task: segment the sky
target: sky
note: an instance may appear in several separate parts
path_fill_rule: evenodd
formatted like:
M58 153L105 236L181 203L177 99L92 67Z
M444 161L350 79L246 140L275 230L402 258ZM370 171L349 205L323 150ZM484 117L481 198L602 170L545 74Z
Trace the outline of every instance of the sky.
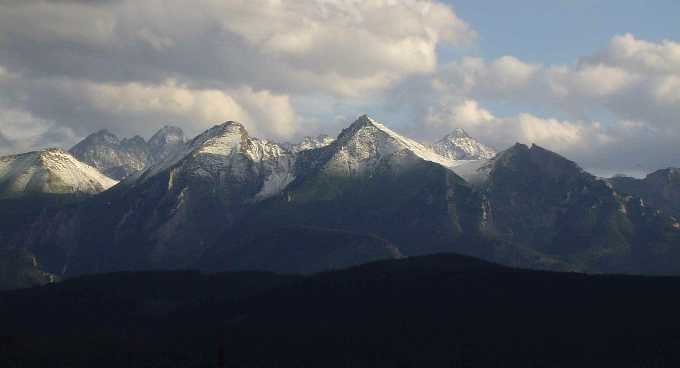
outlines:
M146 0L15 0L0 0L0 155L56 146L69 147L90 133L105 128L121 136L149 135L165 124L180 125L190 136L227 119L243 122L252 135L285 142L320 133L335 134L363 112L410 137L431 142L459 126L479 140L501 150L517 142L534 143L564 155L597 175L624 173L638 176L664 167L679 166L680 135L680 2L667 0L645 1L573 0L535 1L448 0L434 1L404 0Z

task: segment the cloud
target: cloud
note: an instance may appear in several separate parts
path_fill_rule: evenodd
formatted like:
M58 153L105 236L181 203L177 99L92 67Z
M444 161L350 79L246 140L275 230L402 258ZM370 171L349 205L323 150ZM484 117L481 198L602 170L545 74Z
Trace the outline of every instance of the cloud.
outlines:
M590 123L579 121L565 121L552 118L542 118L529 113L521 113L514 116L498 117L482 107L474 100L467 99L458 103L449 104L439 109L432 109L426 119L426 124L438 129L450 130L456 127L461 127L473 135L479 137L483 137L488 143L501 148L506 148L517 142L530 144L534 143L563 152L571 153L591 147L597 144L605 143L606 139L601 130L601 125L596 122Z
M254 134L283 139L300 134L300 121L308 121L297 112L292 101L319 95L332 102L376 96L404 78L434 72L437 67L437 48L443 45L463 46L476 38L476 33L447 6L437 1L401 0L331 0L299 1L257 0L244 1L198 0L190 2L175 0L30 1L0 2L0 104L2 108L25 112L35 118L69 130L78 138L104 126L122 135L147 134L160 125L170 122L182 124L192 132L223 120L242 120ZM38 142L40 137L31 137L24 142Z
M613 38L606 49L598 53L590 59L594 61L599 61L611 65L620 65L630 70L637 70L646 73L680 73L680 43L669 40L665 40L659 43L655 43L635 38L632 34L628 33Z
M334 1L284 1L262 0L240 1L197 0L192 2L151 0L146 1L123 0L108 2L17 2L0 5L0 34L5 34L0 60L8 67L27 74L50 75L58 74L104 82L119 81L161 82L169 78L188 83L231 88L247 85L259 90L325 92L346 95L382 88L406 75L433 71L437 64L436 47L442 43L460 44L474 38L475 34L449 7L439 3L410 0Z
M217 123L229 120L237 120L247 125L252 134L264 134L279 139L289 138L296 133L296 114L287 96L275 95L268 91L254 91L247 87L230 90L198 89L183 85L174 80L167 80L159 84L147 84L138 82L120 83L105 83L68 79L36 79L28 81L18 78L4 82L0 81L0 87L7 91L3 96L9 106L21 104L30 110L33 119L14 119L20 123L28 125L28 121L47 121L53 116L58 116L69 123L63 125L80 134L113 127L118 131L151 134L164 122L180 124L191 134L196 134ZM26 139L46 132L26 129Z
M0 108L0 155L24 152L37 148L62 147L74 139L73 133L70 129L58 126L53 122L38 118L26 111L4 108Z
M541 71L542 66L526 63L512 56L504 56L495 60L488 62L481 58L465 57L458 61L442 66L436 75L436 80L440 87L455 91L462 94L469 94L499 97L510 97L516 93L521 92L536 81Z
M669 40L654 43L637 39L629 34L614 37L604 48L569 65L545 65L529 63L508 55L491 61L467 56L439 67L426 84L421 80L408 79L396 88L402 92L391 92L416 112L416 118L435 136L455 126L463 126L481 139L502 149L517 141L540 144L564 154L587 167L625 171L653 170L667 166L678 166L676 148L680 143L680 44ZM507 111L519 111L499 118L481 105L500 107ZM536 116L539 110L545 117Z
M668 41L657 44L635 39L631 34L613 38L607 47L592 56L584 57L573 65L540 65L527 63L510 56L488 61L476 58L467 58L442 66L436 75L436 79L446 93L473 97L477 99L494 99L524 103L537 103L559 109L565 113L582 118L588 108L596 107L605 109L621 119L630 120L660 121L664 115L669 125L680 118L680 94L677 88L680 77L680 44Z

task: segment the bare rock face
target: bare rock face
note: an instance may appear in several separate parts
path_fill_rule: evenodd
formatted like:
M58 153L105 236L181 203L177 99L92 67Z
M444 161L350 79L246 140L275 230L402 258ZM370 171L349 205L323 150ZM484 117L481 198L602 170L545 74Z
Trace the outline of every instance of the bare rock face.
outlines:
M197 268L215 271L230 269L260 268L264 270L308 272L375 259L446 252L457 252L519 267L600 272L680 273L680 225L674 217L665 214L653 201L619 189L609 181L594 177L566 158L540 147L518 144L489 158L492 152L478 147L461 130L446 141L461 150L442 153L397 133L368 116L361 116L331 141L320 142L318 148L295 149L250 136L244 126L232 120L215 126L186 142L180 130L167 126L145 143L140 137L122 141L106 131L97 133L73 149L102 167L141 170L111 189L99 192L116 183L63 151L56 150L0 158L0 193L31 191L53 193L100 193L67 205L36 203L26 218L38 219L32 222L17 218L18 209L30 209L26 202L5 200L0 205L0 242L23 247L34 253L46 272L69 276L89 273L128 270ZM650 183L672 203L678 172L671 170L650 176ZM27 224L19 235L14 222Z
M121 139L107 130L103 130L92 134L69 150L76 158L96 168L113 179L122 180L133 174L141 171L169 157L182 148L185 142L184 134L179 127L165 126L152 136L148 142L139 136Z

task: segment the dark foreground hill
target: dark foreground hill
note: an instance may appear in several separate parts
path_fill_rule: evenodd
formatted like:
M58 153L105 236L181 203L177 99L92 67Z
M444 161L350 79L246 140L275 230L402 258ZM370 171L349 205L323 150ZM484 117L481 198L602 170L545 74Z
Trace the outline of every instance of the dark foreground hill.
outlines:
M680 278L619 276L516 270L461 256L446 254L376 262L344 270L305 276L286 276L267 273L238 272L209 275L192 272L142 272L86 276L50 286L0 293L0 367L10 367L368 367L676 367L680 361L680 300L677 296Z

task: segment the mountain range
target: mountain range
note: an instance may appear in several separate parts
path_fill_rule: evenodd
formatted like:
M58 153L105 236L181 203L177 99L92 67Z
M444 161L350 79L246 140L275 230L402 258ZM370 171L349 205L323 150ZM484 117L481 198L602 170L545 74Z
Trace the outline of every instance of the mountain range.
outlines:
M675 168L641 180L629 178L598 179L571 161L542 147L517 144L497 154L458 129L429 147L401 135L364 114L333 139L327 137L305 138L300 144L280 144L250 136L243 124L228 122L213 127L187 141L179 128L165 127L147 142L142 138L120 139L105 130L91 135L68 152L58 151L63 160L75 162L84 174L67 190L41 174L30 180L18 169L0 171L0 188L8 188L0 210L5 226L0 226L0 249L20 250L37 261L21 272L32 275L39 271L48 279L111 271L160 269L247 270L306 273L339 268L379 259L395 259L445 251L466 254L512 266L555 270L657 274L680 273L680 224L677 219L680 187ZM97 168L121 180L119 184L97 172ZM30 165L41 170L45 162L37 160ZM0 162L15 162L17 156L9 156ZM40 183L22 186L15 183Z

